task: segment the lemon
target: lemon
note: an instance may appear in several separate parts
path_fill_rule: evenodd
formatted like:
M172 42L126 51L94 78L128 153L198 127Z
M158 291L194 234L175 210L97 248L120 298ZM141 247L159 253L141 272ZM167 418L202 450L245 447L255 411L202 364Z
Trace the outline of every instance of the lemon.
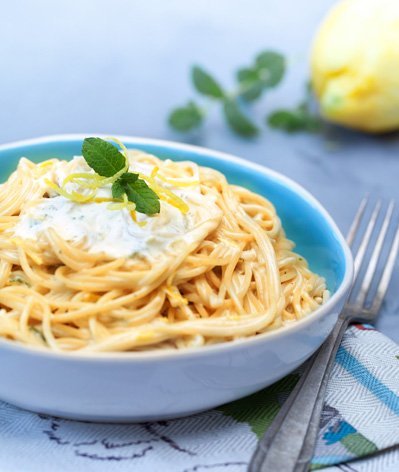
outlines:
M322 24L315 38L311 58L312 82L316 95L319 99L322 115L329 120L353 128L376 133L391 131L399 128L399 0L344 0L337 4L328 15Z

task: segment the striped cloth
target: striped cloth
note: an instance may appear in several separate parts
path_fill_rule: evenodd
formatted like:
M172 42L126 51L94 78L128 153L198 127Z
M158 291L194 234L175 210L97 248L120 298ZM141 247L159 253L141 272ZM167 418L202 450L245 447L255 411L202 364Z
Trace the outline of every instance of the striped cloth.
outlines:
M276 384L251 396L190 418L133 425L97 424L76 422L30 413L0 402L0 472L126 472L219 472L244 472L259 438L270 424L299 377L292 373ZM383 335L367 325L357 325L348 329L338 352L325 403L316 450L312 463L312 469L323 469L327 472L339 471L350 472L397 472L399 468L399 392L399 347Z

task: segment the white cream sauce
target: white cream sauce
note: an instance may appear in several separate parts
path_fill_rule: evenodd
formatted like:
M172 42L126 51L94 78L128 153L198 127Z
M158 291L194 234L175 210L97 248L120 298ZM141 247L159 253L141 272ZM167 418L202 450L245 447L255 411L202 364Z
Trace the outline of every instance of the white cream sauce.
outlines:
M38 203L28 204L21 213L20 221L15 228L15 235L24 239L36 240L42 237L50 227L66 241L73 243L93 254L104 253L110 258L140 256L152 260L166 252L170 254L178 241L190 244L200 241L219 225L223 214L212 196L202 195L198 184L186 187L175 186L158 181L160 185L165 185L188 204L189 210L186 214L164 201L160 202L160 213L151 217L137 212L137 220L146 224L142 226L133 221L128 209L110 210L108 202L94 203L76 203L48 189L44 179L50 180L61 186L66 176L73 172L92 172L82 157L77 156L70 162L61 161L52 166L50 170L38 178L39 183L45 187L51 197L41 199ZM130 171L150 175L153 167L149 164L131 162ZM111 185L99 189L97 197L111 198ZM199 180L198 167L194 164L196 175L192 180ZM75 184L68 184L67 191L76 190Z

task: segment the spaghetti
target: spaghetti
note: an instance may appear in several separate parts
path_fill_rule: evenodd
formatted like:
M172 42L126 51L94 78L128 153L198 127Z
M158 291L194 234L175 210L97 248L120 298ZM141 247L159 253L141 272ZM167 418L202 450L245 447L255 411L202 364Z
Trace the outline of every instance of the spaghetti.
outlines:
M73 202L55 193L48 183L59 184L82 163L78 158L70 162L53 159L37 165L22 157L16 170L0 188L0 336L26 344L67 352L134 351L156 349L182 349L235 340L278 328L305 316L325 301L329 294L324 279L310 271L305 260L293 251L293 243L286 238L275 208L269 201L245 188L229 184L220 172L188 162L165 161L138 151L128 151L129 164L141 166L141 175L153 189L163 195L160 214L148 217L137 212L132 220L130 209L112 202L107 189L89 202ZM100 251L99 234L107 233L101 241L105 242L117 225L134 228L126 236L128 243L142 241L133 248L116 239ZM85 219L77 217L101 209L90 229L97 231L96 242L90 232L79 238L74 231ZM111 227L103 232L101 214L114 219ZM66 209L59 231L54 222L63 215L60 206L48 213L56 203ZM182 200L187 206L186 213L177 207ZM155 245L156 237L164 231L165 235ZM77 182L69 182L71 189L76 191ZM164 229L166 224L173 226L173 231Z

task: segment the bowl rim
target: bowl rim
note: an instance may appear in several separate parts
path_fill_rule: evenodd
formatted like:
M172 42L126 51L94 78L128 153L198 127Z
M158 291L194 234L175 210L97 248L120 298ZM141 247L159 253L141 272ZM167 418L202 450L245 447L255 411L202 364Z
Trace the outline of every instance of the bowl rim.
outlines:
M134 352L60 352L38 347L24 345L14 341L0 338L0 348L15 351L21 354L27 354L68 361L103 362L113 361L122 362L162 362L184 360L222 353L241 348L248 348L268 340L274 340L299 331L326 315L348 292L353 280L353 258L346 241L335 222L321 203L307 190L300 184L283 174L268 167L228 153L194 145L166 140L122 135L112 135L126 144L145 144L162 146L166 148L192 152L223 161L234 162L275 180L297 193L319 213L332 230L344 254L345 270L343 279L337 290L325 303L305 317L286 326L254 336L234 341L205 346L198 348L193 347L182 350L154 350ZM62 141L71 141L82 140L88 136L106 138L110 135L102 133L69 133L65 134L47 135L36 138L26 139L0 144L0 153L22 147Z

